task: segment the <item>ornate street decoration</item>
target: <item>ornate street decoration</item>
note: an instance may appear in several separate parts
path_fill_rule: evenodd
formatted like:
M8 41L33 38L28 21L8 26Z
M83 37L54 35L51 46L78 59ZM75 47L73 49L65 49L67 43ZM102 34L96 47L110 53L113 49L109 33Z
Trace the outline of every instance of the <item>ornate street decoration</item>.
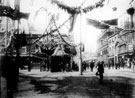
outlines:
M22 18L27 19L28 19L30 14L28 13L19 12L17 9L12 9L12 8L8 6L0 5L0 16L5 16L11 18L13 20L17 20Z
M52 3L55 4L60 8L66 11L70 14L80 14L82 10L83 13L85 13L89 12L96 8L101 7L105 6L103 5L105 4L103 4L105 0L101 0L96 3L93 5L88 6L82 9L81 10L81 6L76 7L72 7L68 6L62 2L55 0L51 0Z

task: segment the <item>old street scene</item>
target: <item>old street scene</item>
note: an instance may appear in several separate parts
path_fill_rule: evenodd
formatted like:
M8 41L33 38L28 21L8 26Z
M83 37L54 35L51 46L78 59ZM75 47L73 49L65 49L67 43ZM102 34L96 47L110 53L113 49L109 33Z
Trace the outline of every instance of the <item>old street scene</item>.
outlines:
M135 0L0 0L0 98L135 98Z

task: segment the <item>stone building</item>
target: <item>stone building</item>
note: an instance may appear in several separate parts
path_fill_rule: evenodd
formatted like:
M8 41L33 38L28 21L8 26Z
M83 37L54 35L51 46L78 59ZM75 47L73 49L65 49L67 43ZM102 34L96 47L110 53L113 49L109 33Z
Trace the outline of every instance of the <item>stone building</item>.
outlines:
M121 28L123 28L123 31L122 29L120 33L119 31L119 38L118 45L119 49L118 54L119 61L120 63L122 59L123 60L125 64L125 65L130 66L132 66L128 64L128 61L133 58L134 54L135 44L134 45L135 41L135 14L134 12L135 8L131 7L130 6L127 10L127 13L126 13L120 17L118 23L119 21L119 25L117 25ZM128 12L130 11L128 10L132 10L131 12L133 11L133 13ZM133 2L134 3L135 5L135 2Z
M108 37L108 33L105 32L107 31L102 31L102 35L100 35L98 40L97 41L98 46L97 53L97 60L100 61L105 61L103 62L108 63L108 39L107 41Z
M135 8L133 8L132 6L130 7L126 10L126 13L122 14L118 19L118 25L113 28L115 29L106 29L99 38L97 42L98 44L98 51L97 49L98 60L104 60L107 64L107 62L112 64L113 67L114 65L115 67L116 63L122 63L122 66L126 66L130 58L131 59L132 59L134 55L135 43L135 14L134 12ZM104 54L104 49L106 49L105 46L107 47L107 54ZM134 3L135 5L135 2L133 2Z
M118 45L119 41L118 42L119 38L119 34L120 30L121 29L115 28L111 30L108 30L107 34L108 33L110 32L110 35L108 37L108 63L112 65L110 66L115 66L116 63L118 63L118 55L119 49Z

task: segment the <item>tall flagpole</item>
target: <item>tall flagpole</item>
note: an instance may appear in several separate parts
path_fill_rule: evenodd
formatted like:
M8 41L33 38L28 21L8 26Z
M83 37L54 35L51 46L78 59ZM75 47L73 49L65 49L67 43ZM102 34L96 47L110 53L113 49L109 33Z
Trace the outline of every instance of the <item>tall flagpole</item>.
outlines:
M82 70L83 72L82 61L82 13L80 13L80 46L79 44L80 48L79 46L80 52L79 50L80 53L79 58L79 62L80 66L79 64L80 68L80 75L83 75Z

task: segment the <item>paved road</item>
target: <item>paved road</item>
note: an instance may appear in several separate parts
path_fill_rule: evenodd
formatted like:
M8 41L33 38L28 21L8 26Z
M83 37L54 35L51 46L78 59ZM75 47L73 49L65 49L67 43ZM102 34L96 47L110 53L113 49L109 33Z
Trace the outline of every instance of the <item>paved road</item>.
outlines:
M14 94L15 98L135 98L135 73L132 73L130 69L122 69L118 70L112 69L111 70L105 69L104 78L104 84L101 85L99 82L99 79L96 75L95 77L96 68L93 73L89 71L83 72L83 76L82 74L81 76L79 72L64 72L66 73L60 72L53 72L55 73L47 72L40 72L39 70L35 69L30 72L29 72L26 70L24 70L20 71L20 79L19 88L17 92Z
M71 76L91 76L89 77L94 76L95 76L96 70L95 68L93 72L92 72L88 70L84 72L83 71L83 75L79 75L81 74L78 72L63 72L65 73L61 72L49 72L43 71L45 72L40 72L40 70L38 69L34 69L30 72L29 72L26 70L20 70L20 73L24 75L35 77L45 77L43 76L50 77L58 77ZM123 68L117 70L115 69L111 69L105 68L105 71L104 76L119 76L126 77L130 78L135 79L135 73L131 72L131 69L126 69L128 68L123 69Z
M81 76L79 72L52 72L40 72L40 70L38 69L34 69L30 72L29 72L26 70L20 70L20 75L18 89L14 94L14 97L17 98L135 98L135 73L133 73L132 74L131 69L117 69L119 70L112 69L108 70L106 67L104 75L104 83L103 85L99 84L99 79L96 75L95 77L96 70L95 68L93 72L91 72L88 70L82 74Z

